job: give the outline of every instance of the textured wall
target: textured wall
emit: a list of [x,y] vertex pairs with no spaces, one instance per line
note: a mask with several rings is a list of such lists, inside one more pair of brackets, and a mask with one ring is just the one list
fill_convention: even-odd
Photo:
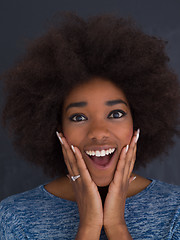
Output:
[[[46,24],[51,17],[55,12],[64,10],[73,11],[84,17],[101,13],[115,13],[123,17],[132,16],[142,28],[145,32],[159,36],[163,38],[169,42],[167,49],[171,60],[170,64],[180,77],[180,16],[179,12],[180,8],[180,0],[153,0],[149,1],[139,0],[128,0],[124,1],[120,0],[102,0],[96,1],[92,0],[83,1],[85,0],[55,0],[51,1],[43,0],[33,0],[29,1],[19,0],[16,1],[2,0],[0,10],[0,73],[12,66],[16,59],[24,53],[25,40],[30,39],[34,39],[44,32]],[[13,148],[5,130],[0,125],[0,200],[10,195],[30,189],[42,183],[50,181],[42,172],[38,167],[30,165],[14,152]],[[145,177],[155,178],[172,184],[180,185],[180,179],[179,175],[180,163],[179,159],[180,151],[180,141],[176,138],[176,144],[169,153],[169,157],[161,156],[164,161],[160,163],[160,158],[156,159],[153,163],[149,164],[146,169],[140,169],[137,173]],[[0,104],[3,104],[2,88],[0,84]],[[167,111],[172,111],[167,107]]]

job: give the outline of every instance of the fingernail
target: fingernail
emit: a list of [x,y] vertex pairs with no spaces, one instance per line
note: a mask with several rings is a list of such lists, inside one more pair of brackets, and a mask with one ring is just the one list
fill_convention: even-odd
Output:
[[139,138],[140,130],[140,129],[137,130],[137,134],[135,142],[136,144]]
[[71,145],[71,147],[74,153],[75,153],[75,150],[73,145]]
[[133,182],[136,178],[136,175],[132,180]]
[[56,130],[56,134],[59,139],[61,143],[62,145],[63,143],[63,142],[60,136],[59,135],[59,134]]
[[129,148],[129,145],[127,145],[126,148],[126,154]]
[[69,174],[65,175],[70,179],[70,175]]

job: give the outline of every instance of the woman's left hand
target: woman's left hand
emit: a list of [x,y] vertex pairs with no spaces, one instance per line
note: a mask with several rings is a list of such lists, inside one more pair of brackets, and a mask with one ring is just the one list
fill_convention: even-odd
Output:
[[131,140],[128,150],[126,154],[126,147],[123,148],[120,154],[119,160],[117,166],[113,179],[109,186],[108,193],[105,200],[104,207],[104,212],[103,219],[104,227],[106,232],[110,229],[120,228],[124,228],[126,225],[124,217],[125,205],[128,190],[129,184],[133,181],[133,177],[131,175],[134,165],[136,157],[137,142],[139,134],[137,130]]

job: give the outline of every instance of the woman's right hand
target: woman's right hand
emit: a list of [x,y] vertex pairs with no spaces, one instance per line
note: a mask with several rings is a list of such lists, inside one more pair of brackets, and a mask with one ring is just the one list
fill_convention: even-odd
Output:
[[96,233],[96,232],[100,235],[101,230],[103,223],[103,210],[101,198],[98,190],[97,186],[92,179],[87,168],[80,151],[77,147],[74,147],[75,153],[69,145],[62,133],[57,134],[58,138],[60,136],[61,140],[60,140],[64,157],[65,162],[70,176],[81,175],[76,181],[71,181],[74,191],[76,200],[78,205],[80,219],[79,230],[78,230],[80,236],[82,232],[90,233],[90,238],[93,239],[92,235]]

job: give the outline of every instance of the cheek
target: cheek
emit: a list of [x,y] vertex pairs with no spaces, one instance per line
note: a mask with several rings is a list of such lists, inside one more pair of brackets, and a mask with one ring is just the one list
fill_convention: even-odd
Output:
[[69,124],[64,124],[62,128],[63,132],[63,134],[65,137],[68,143],[76,146],[79,146],[80,142],[81,142],[83,137],[83,133],[80,128],[76,127],[77,126],[72,126]]
[[133,135],[133,129],[129,128],[131,129],[128,129],[124,130],[124,137],[126,140],[126,141],[130,142],[131,139]]
[[133,127],[133,123],[132,116],[129,120],[129,121],[125,129],[126,129],[126,131],[127,141],[130,142],[132,137],[133,137],[134,131]]
[[75,144],[74,140],[75,138],[74,131],[68,131],[67,129],[63,129],[63,134],[69,144],[69,145],[74,144]]
[[123,127],[122,129],[122,127],[118,129],[116,129],[115,133],[114,133],[122,144],[122,145],[129,144],[133,135],[133,126],[129,126],[127,127]]
[[74,131],[71,131],[71,128],[68,123],[65,122],[67,121],[63,122],[62,127],[62,132],[64,136],[69,144],[71,143],[71,145],[73,141],[72,141],[74,137],[73,135]]
[[131,130],[130,128],[127,134],[128,142],[130,142],[133,135],[134,134],[133,129],[132,127]]

